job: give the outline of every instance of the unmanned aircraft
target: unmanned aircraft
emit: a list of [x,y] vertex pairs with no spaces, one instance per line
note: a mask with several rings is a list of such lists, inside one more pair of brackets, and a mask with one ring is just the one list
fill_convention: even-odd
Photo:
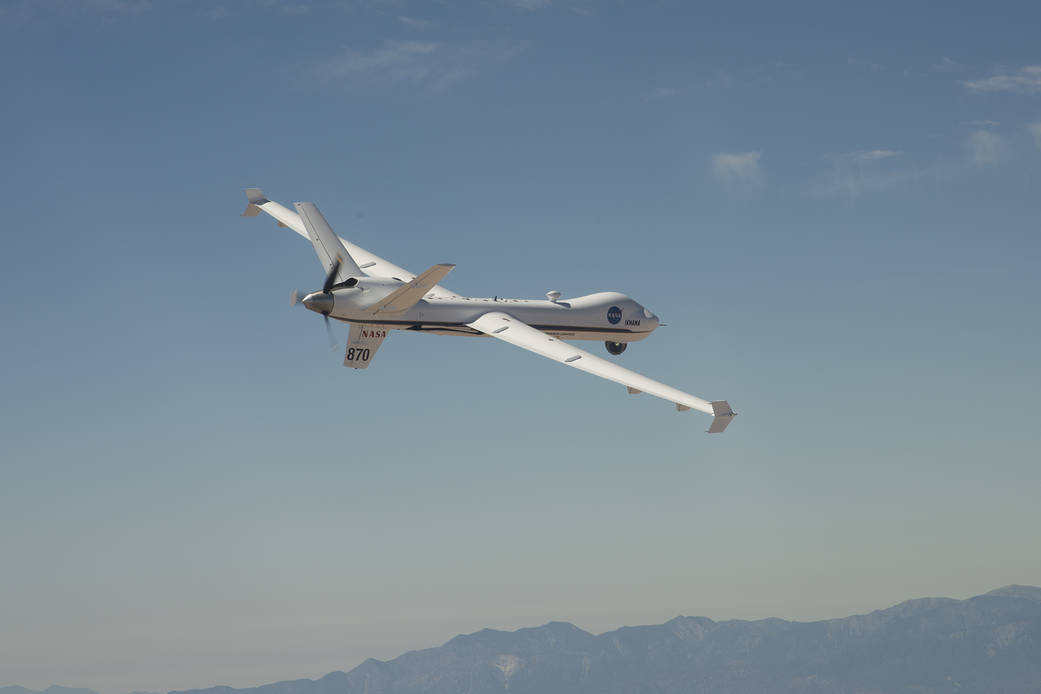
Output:
[[451,264],[437,264],[417,276],[337,236],[313,202],[294,202],[295,212],[266,198],[259,188],[248,188],[245,216],[256,216],[262,211],[276,219],[281,227],[286,227],[309,239],[327,275],[322,289],[301,297],[295,292],[292,300],[319,314],[351,325],[343,365],[358,369],[367,368],[391,329],[459,336],[490,336],[556,361],[626,386],[630,394],[646,393],[673,402],[679,411],[693,409],[714,415],[708,433],[721,433],[736,415],[726,400],[707,401],[653,380],[576,347],[562,340],[603,340],[610,355],[620,355],[630,342],[643,340],[660,325],[657,315],[622,293],[603,292],[563,300],[559,291],[548,292],[546,300],[464,297],[438,284],[455,266]]

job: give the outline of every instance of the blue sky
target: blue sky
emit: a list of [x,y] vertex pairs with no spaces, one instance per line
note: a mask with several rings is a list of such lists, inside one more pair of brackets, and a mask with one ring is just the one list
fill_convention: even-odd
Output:
[[[817,619],[873,610],[915,595],[967,597],[1010,582],[1041,584],[1041,556],[1036,551],[1039,433],[1041,96],[1037,4],[743,4],[707,9],[666,2],[190,2],[12,0],[0,5],[3,245],[0,261],[0,442],[0,684],[92,686],[107,694],[318,676],[486,627],[510,629],[562,618],[594,632],[677,616]],[[323,274],[306,242],[265,218],[241,219],[245,186],[261,186],[273,200],[314,200],[341,235],[413,271],[441,261],[458,264],[446,284],[466,294],[533,297],[617,289],[633,296],[669,324],[622,356],[622,364],[709,399],[728,398],[741,415],[723,437],[702,434],[708,420],[491,341],[392,334],[367,372],[343,370],[315,315],[288,307],[289,290],[319,286]]]

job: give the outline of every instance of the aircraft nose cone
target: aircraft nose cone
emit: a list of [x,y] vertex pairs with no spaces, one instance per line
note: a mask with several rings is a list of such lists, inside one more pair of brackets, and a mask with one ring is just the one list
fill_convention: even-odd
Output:
[[644,308],[643,311],[644,317],[647,323],[653,328],[658,326],[659,322],[659,318],[648,309]]
[[321,292],[315,292],[305,297],[302,302],[307,309],[320,313],[325,314],[332,312],[334,301],[332,294]]

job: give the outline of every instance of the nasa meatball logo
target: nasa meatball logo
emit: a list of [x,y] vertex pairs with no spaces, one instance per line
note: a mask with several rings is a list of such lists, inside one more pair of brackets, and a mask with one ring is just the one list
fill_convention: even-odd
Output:
[[616,306],[613,306],[608,309],[607,316],[608,321],[612,324],[616,324],[620,321],[622,316],[622,312],[620,308]]

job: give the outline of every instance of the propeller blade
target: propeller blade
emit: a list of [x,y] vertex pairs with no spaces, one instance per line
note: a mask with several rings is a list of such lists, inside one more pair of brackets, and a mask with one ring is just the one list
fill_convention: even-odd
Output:
[[301,301],[301,291],[294,289],[291,293],[291,305],[294,306],[298,305]]
[[330,349],[335,350],[338,346],[336,338],[333,332],[328,314],[323,314],[326,329],[330,344]]
[[332,265],[323,285],[323,293],[329,293],[336,280],[338,273],[342,263],[341,259],[337,257]]

